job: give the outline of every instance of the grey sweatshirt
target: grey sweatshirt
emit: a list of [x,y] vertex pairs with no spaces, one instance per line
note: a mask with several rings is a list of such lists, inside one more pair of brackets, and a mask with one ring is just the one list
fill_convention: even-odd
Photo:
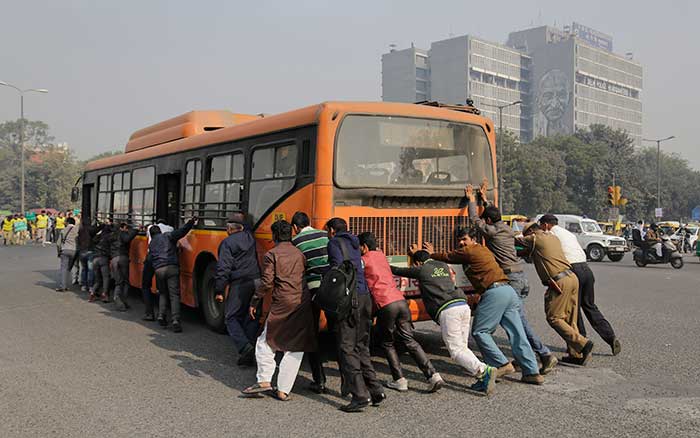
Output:
[[519,272],[523,270],[522,263],[515,250],[515,232],[502,221],[490,225],[478,216],[475,202],[469,202],[468,209],[468,214],[471,220],[474,224],[482,233],[485,237],[486,245],[493,254],[498,264],[506,273],[511,272]]

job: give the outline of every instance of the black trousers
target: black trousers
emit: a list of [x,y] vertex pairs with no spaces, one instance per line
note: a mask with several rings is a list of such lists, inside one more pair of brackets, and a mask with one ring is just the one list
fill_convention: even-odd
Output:
[[151,290],[152,282],[155,272],[155,271],[151,262],[150,253],[144,261],[142,275],[142,298],[145,305],[145,313],[153,315],[156,301],[158,297],[153,295]]
[[129,284],[129,256],[121,255],[111,259],[110,264],[110,268],[111,274],[115,281],[114,297],[115,301],[117,298],[125,304],[127,303],[128,290]]
[[239,353],[243,352],[244,348],[248,345],[254,346],[258,335],[259,323],[258,319],[251,319],[249,313],[250,303],[256,289],[256,280],[243,280],[234,282],[229,284],[229,291],[225,303],[225,323],[227,330]]
[[430,360],[418,342],[414,339],[410,310],[405,300],[401,300],[389,304],[381,308],[377,313],[377,321],[378,329],[381,339],[381,345],[385,353],[391,372],[393,379],[397,380],[403,377],[401,365],[398,354],[394,345],[396,337],[402,342],[426,378],[429,378],[436,372]]
[[109,293],[110,272],[109,265],[109,261],[107,257],[103,256],[98,256],[93,259],[93,270],[95,274],[94,288],[93,289],[94,293],[97,294],[100,292],[107,294]]
[[587,263],[572,263],[572,269],[579,281],[579,297],[578,320],[578,328],[581,335],[586,336],[586,331],[584,322],[581,313],[585,314],[592,327],[607,344],[612,345],[615,338],[615,334],[613,328],[595,304],[594,286],[595,280],[593,273]]
[[155,272],[157,285],[159,290],[159,319],[164,319],[168,308],[170,308],[172,322],[180,322],[180,299],[179,276],[179,267],[175,265],[168,265],[158,268]]
[[[325,372],[323,366],[323,358],[319,342],[319,347],[318,351],[314,352],[305,353],[305,357],[309,364],[312,374],[313,381],[318,384],[325,384],[326,380]],[[314,321],[314,333],[318,342],[319,332],[319,321],[321,309],[312,301],[312,309]],[[316,294],[316,290],[310,290],[312,297]]]
[[338,345],[340,367],[344,382],[355,401],[367,401],[371,395],[377,395],[383,392],[382,387],[377,377],[371,361],[369,346],[371,324],[372,326],[372,302],[369,294],[358,295],[358,308],[354,309],[348,318],[335,324],[335,332]]

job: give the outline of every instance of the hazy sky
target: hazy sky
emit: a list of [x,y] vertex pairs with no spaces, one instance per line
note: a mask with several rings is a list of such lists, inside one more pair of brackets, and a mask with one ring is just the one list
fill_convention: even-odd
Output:
[[[402,49],[413,43],[429,49],[429,42],[467,33],[504,43],[508,32],[542,24],[561,25],[575,21],[612,35],[616,53],[632,52],[644,68],[644,136],[654,138],[675,135],[678,139],[663,144],[664,149],[682,154],[700,170],[698,131],[700,58],[699,1],[642,2],[636,1],[478,1],[326,1],[132,1],[63,1],[0,0],[0,79],[24,88],[49,88],[48,95],[28,95],[25,99],[26,118],[47,121],[58,141],[68,142],[82,159],[109,149],[122,149],[130,134],[141,127],[195,109],[224,109],[248,113],[275,113],[327,100],[379,100],[381,95],[381,56],[392,42]],[[19,99],[12,90],[0,86],[0,121],[19,118]]]

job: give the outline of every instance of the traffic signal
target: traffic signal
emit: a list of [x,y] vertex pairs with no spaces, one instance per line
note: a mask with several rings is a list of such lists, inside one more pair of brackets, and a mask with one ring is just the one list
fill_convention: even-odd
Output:
[[608,192],[607,199],[608,197],[608,202],[611,206],[615,206],[614,191],[614,187],[609,185],[607,190]]
[[615,207],[622,206],[626,205],[628,201],[627,199],[621,196],[621,186],[608,186],[608,202],[611,206]]

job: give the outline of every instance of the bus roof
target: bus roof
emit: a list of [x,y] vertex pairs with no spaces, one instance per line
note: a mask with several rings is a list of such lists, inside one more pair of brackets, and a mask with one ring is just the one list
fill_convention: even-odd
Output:
[[[236,124],[211,131],[202,128],[202,133],[151,145],[131,148],[127,147],[126,153],[93,161],[87,164],[86,171],[102,169],[217,144],[307,125],[317,124],[324,113],[334,120],[339,113],[386,114],[451,120],[483,124],[490,134],[493,130],[493,122],[480,116],[448,107],[438,107],[422,104],[378,102],[341,102],[333,101],[314,105],[270,116],[254,116],[245,123],[240,122]],[[167,130],[180,125],[190,112],[186,114],[135,132],[131,137],[132,141],[149,138],[155,142],[160,130]],[[239,121],[244,119],[245,115],[240,115]],[[168,136],[164,134],[161,139]]]

